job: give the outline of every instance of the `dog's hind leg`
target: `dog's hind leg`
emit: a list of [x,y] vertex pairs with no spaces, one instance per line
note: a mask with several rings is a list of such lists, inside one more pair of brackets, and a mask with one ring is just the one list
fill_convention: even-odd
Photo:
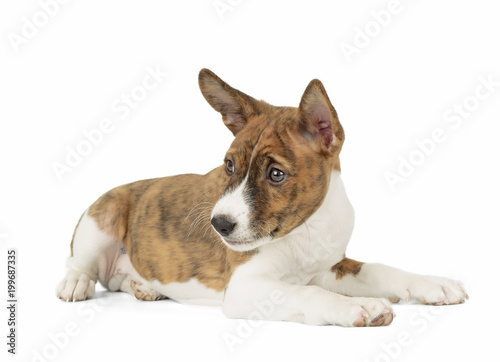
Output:
[[141,300],[151,301],[165,299],[162,294],[146,286],[146,281],[141,278],[131,264],[129,256],[124,252],[123,244],[110,235],[99,228],[97,222],[86,212],[82,217],[76,229],[72,245],[72,255],[67,261],[67,274],[57,287],[57,296],[64,301],[81,301],[92,297],[95,292],[95,285],[98,280],[103,286],[111,291],[121,291],[126,292]]
[[117,265],[122,255],[121,250],[127,234],[132,193],[129,185],[124,185],[109,191],[100,197],[82,216],[75,230],[71,244],[71,255],[67,261],[67,274],[57,287],[56,293],[59,298],[66,301],[80,301],[92,297],[95,292],[95,284],[98,280],[104,287],[112,291],[119,289],[121,282]]
[[162,295],[147,286],[148,282],[141,278],[133,266],[128,255],[125,251],[124,244],[127,239],[131,201],[134,195],[133,186],[140,186],[139,182],[134,184],[124,185],[111,190],[100,197],[82,216],[76,228],[71,245],[71,255],[67,262],[67,272],[65,278],[58,284],[56,293],[59,298],[65,301],[81,301],[92,297],[95,292],[95,285],[98,280],[103,286],[111,291],[123,291],[129,293],[142,300],[154,300],[163,299]]
[[165,299],[169,299],[157,291],[146,286],[141,283],[136,281],[129,277],[122,282],[121,290],[129,293],[135,296],[138,300],[151,301],[155,301]]
[[108,289],[115,291],[119,290],[130,294],[134,296],[139,300],[150,301],[162,300],[168,298],[157,291],[147,286],[148,282],[141,277],[133,267],[127,254],[122,254],[116,262],[115,271],[108,284]]
[[116,238],[100,229],[95,219],[86,211],[81,218],[74,233],[72,244],[72,254],[68,259],[66,264],[67,268],[67,272],[65,278],[58,284],[56,292],[58,297],[65,301],[81,301],[92,297],[95,292],[95,283],[99,280],[103,286],[110,289],[108,283],[113,275],[122,245]]

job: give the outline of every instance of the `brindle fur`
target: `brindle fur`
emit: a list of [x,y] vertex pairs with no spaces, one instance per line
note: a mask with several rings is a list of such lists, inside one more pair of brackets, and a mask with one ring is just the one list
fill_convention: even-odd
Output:
[[360,272],[362,267],[364,263],[351,259],[345,257],[344,254],[344,259],[332,267],[331,271],[336,274],[336,280],[342,279],[346,275],[351,275],[356,276]]
[[[146,280],[157,280],[161,283],[184,282],[194,278],[209,287],[221,292],[226,287],[235,268],[248,260],[256,251],[236,252],[226,247],[210,225],[210,217],[213,206],[223,193],[233,189],[248,177],[248,196],[251,201],[251,218],[256,237],[269,236],[276,238],[282,237],[301,224],[319,208],[327,192],[331,171],[340,169],[339,154],[344,138],[342,127],[321,83],[313,80],[307,89],[299,107],[276,107],[255,99],[229,86],[207,69],[200,71],[200,88],[207,101],[222,114],[224,123],[236,136],[225,157],[234,161],[235,173],[229,176],[223,165],[204,175],[183,175],[140,181],[118,187],[104,194],[89,208],[89,215],[95,219],[101,229],[123,244],[136,271]],[[327,103],[333,123],[330,130],[318,130],[315,126],[315,115],[308,113],[312,103],[320,101]],[[266,176],[271,166],[278,167],[287,174],[288,180],[279,186],[271,184]],[[321,131],[336,138],[332,144],[325,144]]]

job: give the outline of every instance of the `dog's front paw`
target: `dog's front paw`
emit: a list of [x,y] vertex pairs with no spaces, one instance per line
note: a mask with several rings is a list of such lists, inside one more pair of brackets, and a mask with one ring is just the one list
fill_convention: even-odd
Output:
[[406,290],[400,298],[401,298],[407,301],[412,300],[417,300],[424,304],[437,305],[447,305],[463,303],[467,299],[469,298],[461,282],[446,278],[431,276],[417,276],[409,285]]
[[388,326],[391,323],[395,315],[388,300],[383,298],[349,297],[338,295],[334,295],[319,301],[316,300],[317,303],[310,303],[305,306],[303,315],[295,315],[290,319],[310,325],[335,325],[347,327]]
[[353,298],[354,304],[352,308],[354,311],[354,316],[352,326],[356,327],[375,326],[386,326],[391,323],[395,315],[393,311],[384,299],[372,298]]
[[329,309],[321,322],[315,321],[315,323],[308,322],[311,324],[329,324],[340,325],[346,327],[386,326],[391,323],[395,315],[388,301],[383,298],[375,298],[355,297],[357,298],[346,297],[346,299],[337,302]]

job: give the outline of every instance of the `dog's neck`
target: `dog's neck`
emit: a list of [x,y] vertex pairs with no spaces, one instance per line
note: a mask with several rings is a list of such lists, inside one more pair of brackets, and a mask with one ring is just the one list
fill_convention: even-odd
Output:
[[300,284],[305,284],[313,276],[315,271],[333,265],[342,260],[354,225],[354,211],[347,197],[342,179],[339,171],[333,171],[331,177],[328,191],[322,204],[317,211],[298,227],[285,236],[261,247],[258,254],[266,258],[271,256],[274,261],[270,265],[282,264],[278,269],[286,274],[283,278],[287,279],[288,273],[293,279]]

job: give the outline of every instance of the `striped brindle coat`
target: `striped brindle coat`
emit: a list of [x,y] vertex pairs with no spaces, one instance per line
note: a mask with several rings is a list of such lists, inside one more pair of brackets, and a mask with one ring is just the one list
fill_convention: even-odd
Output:
[[221,114],[224,122],[235,137],[225,156],[223,165],[204,175],[181,175],[140,181],[115,188],[103,195],[85,211],[74,233],[66,277],[57,287],[57,296],[66,301],[81,301],[93,296],[97,280],[111,291],[124,291],[144,300],[171,298],[181,302],[221,306],[227,316],[235,318],[262,318],[255,308],[272,303],[276,304],[265,308],[265,319],[297,321],[310,324],[335,324],[345,326],[377,326],[390,324],[394,315],[389,302],[415,299],[423,303],[438,305],[461,303],[468,297],[460,283],[450,279],[412,274],[379,264],[364,264],[344,257],[354,222],[354,214],[341,180],[339,155],[345,138],[342,126],[321,82],[315,79],[307,86],[298,107],[276,107],[255,99],[231,87],[206,68],[199,75],[200,89],[210,105]]

